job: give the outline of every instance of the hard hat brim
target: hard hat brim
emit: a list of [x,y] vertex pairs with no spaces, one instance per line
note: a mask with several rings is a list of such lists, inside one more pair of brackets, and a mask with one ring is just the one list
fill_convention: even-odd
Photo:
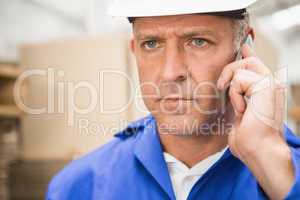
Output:
[[155,5],[158,3],[148,0],[142,0],[138,1],[133,5],[123,0],[117,1],[112,4],[107,10],[107,14],[111,16],[120,17],[143,17],[158,16],[179,15],[184,14],[207,13],[211,13],[224,12],[244,9],[255,3],[258,0],[228,0],[225,2],[220,2],[220,0],[200,1],[183,1],[181,0],[177,1],[173,1],[171,5],[169,1],[160,1],[159,5]]
[[[217,16],[221,16],[230,18],[235,19],[245,19],[246,14],[247,16],[247,11],[246,9],[242,9],[240,10],[228,11],[222,12],[218,12],[202,13],[196,13],[199,14],[204,14]],[[133,23],[137,17],[129,17],[127,18],[130,23]]]

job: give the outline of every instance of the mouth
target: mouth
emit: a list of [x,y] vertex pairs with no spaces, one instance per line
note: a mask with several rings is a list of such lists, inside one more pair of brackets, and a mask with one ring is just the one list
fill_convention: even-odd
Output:
[[193,98],[179,97],[168,97],[166,98],[161,98],[160,101],[193,101],[194,99]]

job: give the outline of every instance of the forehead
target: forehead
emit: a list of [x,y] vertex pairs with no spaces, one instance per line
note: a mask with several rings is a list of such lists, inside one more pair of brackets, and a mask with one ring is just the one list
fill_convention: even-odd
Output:
[[189,32],[197,32],[205,34],[223,34],[227,32],[232,32],[232,24],[233,20],[229,18],[218,16],[208,15],[192,14],[187,15],[164,16],[154,17],[142,17],[136,18],[133,26],[133,30],[135,37],[141,37],[149,35],[153,35],[157,34],[161,35],[176,34],[180,35],[181,34],[185,34]]

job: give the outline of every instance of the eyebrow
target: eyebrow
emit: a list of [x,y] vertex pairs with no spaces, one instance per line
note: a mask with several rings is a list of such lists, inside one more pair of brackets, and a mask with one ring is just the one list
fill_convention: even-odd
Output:
[[[210,30],[206,28],[190,28],[190,29],[182,31],[182,30],[177,31],[176,35],[177,35],[181,38],[190,38],[196,36],[201,36],[208,35],[215,36],[218,34],[214,31]],[[140,31],[135,34],[137,40],[145,40],[149,39],[153,40],[154,39],[158,39],[163,38],[164,34],[159,33],[159,31],[153,31],[146,30],[144,31]]]

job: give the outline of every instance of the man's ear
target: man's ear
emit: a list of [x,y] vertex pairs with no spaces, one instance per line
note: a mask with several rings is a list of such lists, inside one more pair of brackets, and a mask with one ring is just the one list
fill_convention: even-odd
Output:
[[130,49],[133,54],[135,54],[135,42],[133,37],[130,41]]

